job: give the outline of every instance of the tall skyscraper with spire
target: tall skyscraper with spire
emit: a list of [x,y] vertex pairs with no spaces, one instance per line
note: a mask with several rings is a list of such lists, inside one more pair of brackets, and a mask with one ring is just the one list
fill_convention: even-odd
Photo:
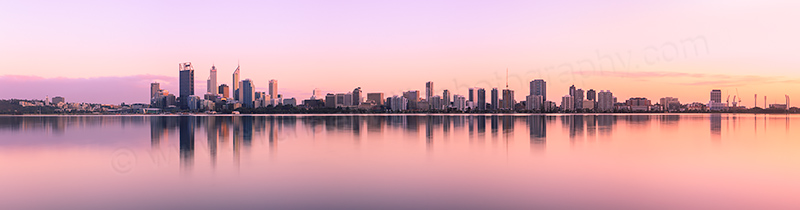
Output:
[[233,76],[232,86],[233,96],[234,100],[240,100],[239,95],[239,87],[240,71],[240,67],[237,63],[237,67],[232,76]]
[[180,104],[179,104],[182,109],[187,109],[189,108],[188,104],[188,100],[189,96],[194,95],[194,71],[191,62],[184,63],[179,63],[179,100]]
[[217,84],[217,70],[215,66],[213,64],[210,70],[210,75],[207,81],[207,93],[216,95],[218,87]]

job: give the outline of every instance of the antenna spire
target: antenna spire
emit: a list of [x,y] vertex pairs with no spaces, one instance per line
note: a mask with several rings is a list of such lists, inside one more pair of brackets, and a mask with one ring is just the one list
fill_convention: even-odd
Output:
[[506,73],[507,73],[506,76],[506,89],[508,89],[508,67]]

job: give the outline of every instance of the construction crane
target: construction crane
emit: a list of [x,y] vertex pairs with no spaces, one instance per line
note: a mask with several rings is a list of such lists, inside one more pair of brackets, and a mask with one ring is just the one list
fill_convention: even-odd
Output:
[[790,107],[791,109],[790,104],[790,99],[788,95],[785,95],[786,99],[786,105],[787,111]]
[[[738,104],[742,103],[741,102],[741,97],[739,96],[739,92],[737,87],[736,89],[736,95],[734,96],[734,100],[733,105],[734,107],[738,107]],[[737,102],[737,98],[738,96],[739,100]]]
[[729,94],[726,99],[726,106],[729,106],[730,96]]

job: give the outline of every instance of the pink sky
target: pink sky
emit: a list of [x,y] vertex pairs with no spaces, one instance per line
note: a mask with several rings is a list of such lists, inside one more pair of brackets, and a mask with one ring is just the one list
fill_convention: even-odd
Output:
[[558,100],[572,83],[582,89],[611,90],[620,99],[641,96],[655,100],[667,96],[678,97],[683,102],[707,102],[710,89],[722,89],[734,95],[737,89],[745,105],[752,106],[753,94],[767,95],[770,103],[783,103],[783,95],[800,96],[800,60],[792,57],[799,46],[800,29],[793,27],[800,16],[794,10],[800,6],[798,1],[686,1],[652,2],[616,1],[502,1],[353,1],[201,2],[187,1],[67,2],[7,1],[0,4],[0,62],[4,66],[0,72],[0,98],[41,98],[63,94],[68,100],[107,103],[146,102],[151,80],[159,80],[168,91],[177,93],[177,63],[192,62],[195,68],[196,92],[204,91],[209,67],[216,63],[220,83],[229,84],[238,59],[242,66],[242,79],[251,78],[262,91],[269,79],[278,79],[281,93],[288,97],[307,98],[315,87],[327,92],[346,92],[360,86],[367,92],[384,92],[389,96],[409,89],[424,90],[426,81],[434,81],[437,94],[446,88],[457,94],[466,94],[466,87],[501,88],[505,85],[505,68],[510,70],[509,86],[516,91],[516,100],[523,100],[528,93],[527,81],[538,78],[547,79],[549,100]]

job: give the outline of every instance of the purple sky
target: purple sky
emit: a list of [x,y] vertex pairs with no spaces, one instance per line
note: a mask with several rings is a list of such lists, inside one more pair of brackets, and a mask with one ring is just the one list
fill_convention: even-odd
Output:
[[[503,88],[506,67],[510,70],[509,84],[520,101],[528,94],[527,81],[538,78],[547,79],[549,100],[556,100],[572,84],[585,89],[610,89],[620,98],[643,96],[656,100],[666,96],[680,97],[682,102],[707,101],[709,89],[718,88],[734,95],[737,88],[748,106],[752,103],[752,94],[766,95],[777,100],[786,94],[799,96],[800,59],[791,58],[800,44],[800,28],[792,27],[800,17],[795,10],[800,7],[797,1],[613,1],[606,1],[284,1],[206,1],[202,2],[188,1],[5,1],[0,4],[0,60],[2,64],[0,98],[40,98],[62,94],[67,100],[105,103],[146,102],[151,81],[177,82],[177,63],[192,62],[196,69],[197,92],[204,91],[209,67],[215,63],[219,70],[218,83],[230,84],[230,76],[238,60],[242,66],[242,79],[251,78],[262,91],[269,79],[278,79],[281,93],[289,97],[307,98],[315,87],[327,92],[346,92],[360,86],[367,92],[385,92],[388,96],[409,89],[424,90],[425,81],[435,81],[437,94],[446,88],[457,94],[466,94],[466,87]],[[173,84],[161,84],[171,92],[179,92]]]

